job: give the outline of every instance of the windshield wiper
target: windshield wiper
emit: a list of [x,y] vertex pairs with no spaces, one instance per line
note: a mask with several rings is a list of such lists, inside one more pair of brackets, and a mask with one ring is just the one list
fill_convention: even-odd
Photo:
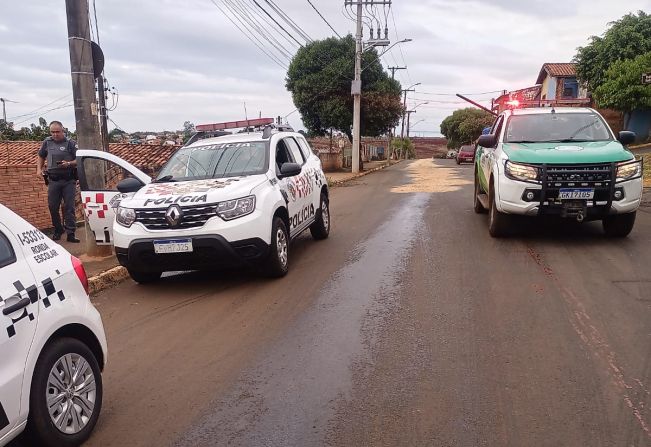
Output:
[[507,143],[537,143],[540,141],[524,140],[516,140],[512,141],[508,141]]
[[153,183],[174,182],[178,181],[174,179],[173,176],[174,175],[167,175],[165,176],[160,178],[153,181]]
[[595,140],[582,139],[568,138],[564,139],[548,140],[546,140],[540,142],[547,143],[558,143],[585,142],[591,142]]

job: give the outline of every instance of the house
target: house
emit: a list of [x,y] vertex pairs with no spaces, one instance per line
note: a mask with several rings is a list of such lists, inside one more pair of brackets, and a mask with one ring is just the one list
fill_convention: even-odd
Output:
[[588,98],[587,90],[579,84],[577,77],[575,63],[544,63],[536,80],[536,84],[541,86],[540,97],[541,100],[563,100],[584,99]]

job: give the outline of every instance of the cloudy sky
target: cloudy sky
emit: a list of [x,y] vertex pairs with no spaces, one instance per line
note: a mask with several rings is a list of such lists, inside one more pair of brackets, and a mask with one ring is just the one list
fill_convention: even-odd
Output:
[[[275,59],[264,53],[223,13],[231,8],[263,25],[268,18],[254,5],[256,1],[273,14],[269,0],[96,0],[97,23],[92,19],[94,40],[98,37],[106,57],[105,76],[119,94],[119,101],[110,115],[109,129],[118,126],[126,131],[147,130],[178,130],[187,119],[195,124],[243,119],[245,102],[249,116],[286,116],[295,129],[303,127],[284,82],[288,60],[298,46],[287,35],[273,34],[283,50],[276,50],[262,38],[256,43]],[[488,92],[533,86],[543,62],[569,62],[579,46],[587,44],[590,36],[602,34],[608,23],[627,13],[651,9],[651,0],[394,0],[391,13],[380,8],[375,15],[383,24],[388,21],[391,41],[408,38],[414,41],[396,46],[381,58],[384,66],[408,66],[395,74],[404,87],[421,83],[409,97],[409,108],[417,107],[412,132],[418,135],[438,135],[440,122],[455,109],[464,107],[452,94],[465,93],[486,105],[497,94]],[[64,0],[4,0],[0,20],[0,97],[16,102],[6,102],[8,119],[20,127],[43,118],[62,120],[67,127],[74,128],[67,33]],[[306,0],[272,0],[313,40],[334,34]],[[345,16],[344,0],[310,0],[340,35],[354,32],[354,23]],[[305,43],[294,29],[280,22],[297,41]],[[235,16],[229,16],[240,28],[245,29]]]

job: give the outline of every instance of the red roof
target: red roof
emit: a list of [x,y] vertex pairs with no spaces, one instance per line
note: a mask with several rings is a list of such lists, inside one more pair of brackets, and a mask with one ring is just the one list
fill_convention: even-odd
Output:
[[555,77],[576,77],[576,63],[545,63],[542,67],[536,82],[536,84],[541,84],[544,80],[546,76]]
[[[115,143],[109,144],[109,152],[127,161],[142,170],[149,172],[157,171],[171,156],[179,147],[170,145],[142,145]],[[32,165],[36,166],[36,161],[37,153],[41,146],[42,142],[38,141],[4,141],[0,143],[0,166],[19,166]]]

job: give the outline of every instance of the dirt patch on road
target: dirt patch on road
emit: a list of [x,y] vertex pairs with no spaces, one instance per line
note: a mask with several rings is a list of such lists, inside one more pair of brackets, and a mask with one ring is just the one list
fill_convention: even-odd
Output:
[[411,183],[393,188],[390,192],[399,193],[430,192],[450,192],[459,190],[465,185],[473,184],[472,182],[462,177],[465,169],[472,169],[472,167],[451,165],[449,161],[426,159],[413,161],[407,168],[411,179]]

